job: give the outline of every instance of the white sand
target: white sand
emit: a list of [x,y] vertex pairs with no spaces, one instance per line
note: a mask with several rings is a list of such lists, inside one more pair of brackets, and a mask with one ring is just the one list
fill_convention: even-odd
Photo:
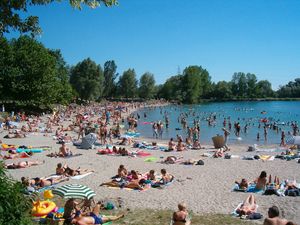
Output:
[[[52,146],[53,150],[36,154],[28,160],[45,160],[45,164],[24,169],[10,170],[9,173],[15,178],[19,180],[22,176],[32,177],[45,176],[55,173],[56,164],[60,162],[66,163],[73,169],[79,167],[89,169],[94,169],[95,173],[79,180],[72,180],[59,184],[76,183],[87,185],[97,193],[96,199],[122,197],[125,201],[126,207],[133,208],[176,209],[177,205],[180,201],[185,201],[190,209],[197,213],[221,213],[228,214],[232,212],[235,207],[247,197],[247,193],[232,192],[234,181],[243,178],[253,180],[264,170],[273,177],[276,175],[281,179],[295,179],[300,182],[299,164],[294,161],[286,161],[277,159],[265,162],[256,160],[252,161],[248,161],[239,159],[222,159],[204,158],[205,166],[166,165],[160,163],[144,162],[145,158],[134,158],[117,156],[97,155],[95,150],[77,150],[74,146],[70,146],[74,153],[82,153],[82,156],[66,159],[45,157],[50,152],[57,152],[59,147],[51,137],[45,137],[41,134],[32,134],[28,137],[23,139],[2,139],[6,133],[4,130],[0,137],[3,142],[8,144],[27,145],[36,146],[47,145]],[[153,169],[159,173],[160,169],[165,168],[176,177],[176,181],[169,186],[163,189],[152,189],[142,192],[117,189],[111,189],[107,187],[98,187],[103,182],[109,181],[112,176],[116,174],[119,164],[124,164],[128,170],[133,169],[143,172]],[[264,196],[259,194],[255,194],[259,206],[259,210],[265,217],[269,206],[277,205],[283,213],[284,217],[295,222],[300,222],[300,197],[292,197]],[[192,150],[179,153],[177,152],[167,153],[157,150],[146,150],[156,157],[165,157],[169,155],[183,156],[186,159],[193,158],[197,158],[208,149],[196,151]],[[247,146],[235,146],[230,146],[232,150],[231,154],[246,155]],[[21,161],[25,159],[16,159],[14,160],[6,160],[6,163]],[[212,146],[204,146],[207,148],[212,148]],[[163,141],[164,145],[168,142]]]

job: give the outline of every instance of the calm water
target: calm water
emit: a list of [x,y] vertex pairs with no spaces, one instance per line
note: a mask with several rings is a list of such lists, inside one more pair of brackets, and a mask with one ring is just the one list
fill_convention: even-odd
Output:
[[[224,135],[222,130],[224,118],[227,118],[227,130],[228,128],[228,116],[232,124],[231,134],[229,137],[229,142],[234,143],[243,143],[250,144],[254,143],[261,144],[280,144],[281,130],[284,130],[285,132],[292,131],[292,127],[287,123],[294,121],[300,122],[300,101],[272,101],[268,102],[235,102],[213,103],[207,103],[196,105],[186,105],[180,106],[170,105],[162,108],[146,109],[141,110],[138,112],[140,116],[138,130],[144,137],[153,137],[152,126],[151,124],[143,124],[143,122],[152,122],[161,120],[165,123],[164,115],[168,115],[169,119],[169,126],[168,130],[164,125],[163,135],[163,139],[168,139],[172,137],[176,138],[177,133],[185,138],[187,135],[186,130],[181,128],[182,126],[178,119],[183,112],[185,114],[187,122],[187,126],[193,127],[193,120],[199,118],[200,122],[200,139],[201,143],[208,144],[212,143],[211,138],[217,134]],[[264,140],[264,124],[260,121],[267,117],[268,123],[273,124],[275,121],[278,125],[279,130],[268,129],[267,141]],[[241,126],[240,140],[239,141],[234,133],[234,122],[239,122]],[[211,126],[208,125],[207,117],[215,115],[215,123]],[[257,133],[260,133],[260,141],[257,141]],[[243,131],[246,124],[248,124],[247,132]],[[144,119],[144,111],[148,115]],[[175,130],[179,128],[182,130]],[[260,128],[257,127],[261,124]]]

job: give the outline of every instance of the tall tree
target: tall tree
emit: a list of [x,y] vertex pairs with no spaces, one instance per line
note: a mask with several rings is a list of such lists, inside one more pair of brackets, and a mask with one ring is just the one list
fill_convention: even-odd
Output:
[[175,75],[177,76],[172,76],[165,82],[160,90],[159,89],[158,96],[161,98],[163,98],[167,100],[173,100],[181,102],[183,102],[183,95],[185,95],[183,91],[182,82],[183,84],[183,76],[181,75]]
[[58,99],[61,94],[59,74],[58,59],[47,49],[39,42],[26,36],[22,36],[18,39],[12,39],[9,43],[10,47],[6,44],[9,42],[2,41],[4,48],[0,48],[5,51],[0,51],[0,58],[5,58],[4,63],[0,63],[0,86],[6,87],[2,93],[4,99],[16,101],[27,102],[26,105],[43,106],[49,106],[54,103],[61,103]]
[[218,99],[230,99],[232,96],[231,83],[229,82],[224,81],[220,81],[215,85],[214,89],[213,96]]
[[290,97],[299,98],[300,96],[300,78],[297,78],[293,81],[295,82],[291,81],[289,83],[285,85],[280,87],[280,88],[277,92],[278,96],[281,97]]
[[210,77],[208,71],[204,69],[200,66],[190,66],[186,68],[185,69],[183,73],[183,84],[182,82],[183,89],[185,93],[184,97],[184,101],[187,103],[197,103],[202,99],[200,98],[206,97],[209,95],[211,88],[211,84]]
[[[23,18],[25,16],[20,16],[20,13],[24,12],[26,13],[29,6],[36,5],[45,5],[54,2],[58,2],[61,0],[4,0],[0,2],[0,37],[2,37],[4,33],[8,33],[12,30],[18,31],[21,33],[29,33],[33,36],[37,34],[41,33],[41,29],[39,26],[39,18],[36,16],[30,16]],[[119,4],[117,0],[69,0],[71,6],[78,9],[82,9],[82,4],[86,5],[92,8],[95,8],[103,4],[108,7]]]
[[60,50],[49,50],[49,53],[55,57],[56,61],[56,75],[58,83],[56,91],[60,94],[57,95],[57,103],[67,104],[68,103],[72,100],[73,96],[72,86],[71,86],[69,78],[69,72]]
[[128,70],[124,72],[122,76],[120,78],[118,84],[119,94],[124,97],[129,98],[133,98],[137,96],[137,83],[136,74],[134,69],[128,69]]
[[201,68],[197,66],[188,66],[183,72],[183,85],[185,93],[186,93],[184,97],[184,101],[187,103],[193,104],[198,102],[199,99],[203,92],[203,90],[201,84],[201,76],[202,68]]
[[117,67],[114,61],[115,60],[113,60],[105,62],[104,67],[104,83],[105,81],[104,94],[102,94],[106,97],[112,97],[115,95],[116,91],[116,85],[115,81],[119,74],[117,73],[116,72]]
[[149,99],[153,98],[155,90],[155,82],[154,75],[150,73],[147,72],[142,75],[139,82],[139,95],[140,97],[145,99]]
[[85,100],[97,100],[102,97],[103,89],[104,91],[103,82],[104,80],[103,71],[100,65],[98,65],[93,61],[89,58],[88,58],[78,63],[76,66],[71,69],[71,74],[70,81],[73,87],[77,92],[80,98],[84,99]]
[[257,79],[255,74],[247,73],[246,76],[247,88],[247,92],[246,90],[247,96],[248,98],[252,98],[256,97],[257,93],[256,94],[256,89]]
[[262,98],[269,97],[273,97],[274,95],[274,91],[272,89],[271,83],[267,80],[262,80],[258,82],[256,86],[256,91],[257,95],[256,97]]
[[247,81],[245,73],[239,72],[238,73],[234,73],[234,74],[231,81],[232,83],[232,87],[233,95],[236,97],[243,98],[247,96],[247,92],[246,94],[247,88]]

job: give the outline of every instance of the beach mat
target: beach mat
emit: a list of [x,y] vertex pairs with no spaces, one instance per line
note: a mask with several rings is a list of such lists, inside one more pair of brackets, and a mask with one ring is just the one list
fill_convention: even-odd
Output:
[[74,180],[78,180],[90,175],[91,174],[94,172],[88,172],[88,173],[80,175],[78,175],[71,177],[70,178]]

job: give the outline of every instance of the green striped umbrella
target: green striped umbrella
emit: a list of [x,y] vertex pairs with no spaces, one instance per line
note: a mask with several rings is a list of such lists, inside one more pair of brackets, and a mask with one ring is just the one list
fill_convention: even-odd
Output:
[[64,198],[68,198],[83,199],[89,199],[96,195],[95,192],[88,187],[83,185],[73,184],[69,184],[62,186],[54,190],[53,189],[53,194],[59,195],[60,196]]

